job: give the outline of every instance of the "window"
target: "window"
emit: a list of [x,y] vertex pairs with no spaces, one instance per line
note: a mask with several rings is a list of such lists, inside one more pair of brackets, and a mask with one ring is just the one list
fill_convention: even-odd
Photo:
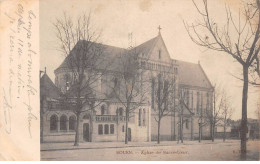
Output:
[[189,129],[189,120],[187,118],[186,123],[186,129]]
[[101,107],[101,115],[104,115],[105,113],[105,106],[103,104]]
[[60,118],[60,130],[67,130],[67,124],[66,126],[67,118],[65,115],[62,115]]
[[124,124],[122,127],[122,132],[124,132]]
[[105,124],[104,129],[104,134],[109,134],[109,125],[107,124]]
[[141,126],[141,118],[142,112],[140,108],[139,110],[139,114],[138,121],[138,125]]
[[101,135],[103,134],[103,126],[104,125],[100,124],[98,126],[98,134]]
[[187,106],[190,107],[190,93],[188,89],[187,92]]
[[159,50],[159,56],[158,56],[160,60],[161,58],[161,50]]
[[197,114],[199,113],[199,109],[200,103],[199,105],[200,101],[200,95],[198,91],[197,94]]
[[194,110],[193,101],[193,91],[191,91],[191,106],[192,110]]
[[152,90],[151,95],[152,101],[151,99],[152,103],[152,108],[154,108],[154,98],[155,84],[155,80],[156,79],[152,78]]
[[114,124],[110,124],[110,134],[114,134]]
[[69,119],[69,130],[75,130],[76,129],[76,125],[75,127],[76,123],[76,117],[74,116],[70,116]]
[[118,112],[119,116],[123,116],[123,108],[119,108],[119,114]]
[[146,119],[145,121],[146,116],[145,109],[143,109],[143,126],[145,126],[146,122],[145,123]]
[[58,129],[57,125],[58,123],[58,117],[56,115],[52,115],[50,118],[50,131],[57,131]]
[[209,93],[207,93],[207,105],[206,103],[207,107],[206,107],[208,111],[209,109]]

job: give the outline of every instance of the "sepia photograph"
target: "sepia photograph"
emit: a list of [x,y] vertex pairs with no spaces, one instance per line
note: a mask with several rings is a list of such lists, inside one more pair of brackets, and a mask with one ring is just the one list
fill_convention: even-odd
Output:
[[39,36],[40,60],[39,73],[40,129],[40,160],[47,161],[246,161],[258,161],[260,148],[259,133],[260,103],[259,94],[260,80],[259,58],[260,44],[260,0],[107,0],[39,0]]

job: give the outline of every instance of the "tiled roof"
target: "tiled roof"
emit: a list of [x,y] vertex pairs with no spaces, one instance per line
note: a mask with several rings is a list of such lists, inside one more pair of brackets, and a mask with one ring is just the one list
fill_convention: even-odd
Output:
[[50,98],[56,99],[60,97],[61,97],[62,93],[59,90],[51,80],[48,76],[49,75],[45,74],[41,77],[40,82],[40,95],[43,96]]
[[208,88],[208,89],[213,87],[211,84],[204,71],[200,64],[196,64],[182,61],[177,61],[178,65],[179,65],[179,69],[178,73],[179,77],[179,83],[182,85],[186,85],[196,87]]

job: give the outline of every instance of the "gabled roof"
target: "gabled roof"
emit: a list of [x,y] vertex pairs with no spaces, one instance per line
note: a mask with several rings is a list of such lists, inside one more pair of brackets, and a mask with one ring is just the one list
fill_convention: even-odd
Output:
[[154,46],[158,40],[159,39],[159,35],[157,36],[156,37],[149,40],[143,43],[136,47],[136,51],[138,52],[142,52],[143,54],[147,55]]
[[40,95],[45,97],[47,98],[51,98],[56,99],[60,97],[61,97],[62,93],[60,91],[51,80],[46,73],[41,77],[40,82]]
[[[113,46],[97,43],[93,43],[91,42],[94,45],[90,46],[94,48],[96,47],[100,47],[98,48],[102,49],[102,56],[105,58],[101,58],[99,66],[99,69],[104,69],[120,71],[122,66],[119,66],[120,62],[120,55],[124,54],[127,55],[127,53],[131,53],[134,51],[139,54],[141,53],[146,55],[152,50],[159,39],[163,39],[162,38],[160,34],[159,35],[130,50]],[[60,69],[63,68],[68,68],[68,61],[70,56],[72,55],[76,55],[77,48],[82,47],[82,44],[88,44],[90,43],[89,41],[81,40],[82,41],[78,41],[78,42],[67,57],[64,60],[61,64],[55,71],[55,72]],[[109,69],[108,67],[109,65]]]
[[200,64],[196,64],[182,61],[177,61],[178,65],[179,65],[179,69],[178,73],[179,77],[179,81],[180,85],[186,85],[194,87],[199,87],[203,88],[212,89],[213,87],[203,69]]
[[[94,44],[90,46],[91,48],[96,49],[94,48],[99,48],[102,52],[102,56],[100,56],[100,61],[99,61],[96,63],[100,62],[100,64],[97,64],[100,70],[101,69],[105,69],[104,66],[108,66],[106,65],[113,66],[109,63],[112,62],[115,58],[116,56],[123,53],[126,49],[113,46],[97,43],[95,43],[83,40],[80,40],[75,46],[70,53],[64,60],[61,64],[55,71],[55,72],[60,69],[63,68],[68,68],[68,63],[69,57],[71,57],[73,55],[77,55],[76,52],[79,53],[83,52],[81,51],[77,51],[79,47],[84,47],[83,43],[84,44]],[[114,61],[113,64],[115,63]],[[112,69],[111,67],[110,69]]]

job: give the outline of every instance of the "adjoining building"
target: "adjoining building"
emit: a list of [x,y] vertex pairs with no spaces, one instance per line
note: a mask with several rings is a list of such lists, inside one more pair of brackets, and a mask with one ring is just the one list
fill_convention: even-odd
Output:
[[[161,140],[174,140],[179,139],[180,133],[180,120],[181,118],[184,139],[189,140],[198,139],[200,130],[204,139],[210,137],[211,125],[204,123],[205,118],[212,110],[212,105],[213,87],[202,68],[200,63],[196,64],[175,60],[171,58],[161,35],[159,31],[158,36],[134,48],[139,52],[138,60],[143,69],[147,70],[145,76],[149,76],[150,81],[149,85],[150,91],[147,97],[147,101],[140,105],[130,116],[128,129],[129,133],[128,140],[137,142],[152,141],[157,139],[156,107],[154,97],[154,91],[153,79],[162,73],[166,77],[174,80],[175,87],[170,100],[174,105],[170,108],[168,115],[163,118],[161,124]],[[74,141],[75,137],[76,120],[76,114],[74,113],[75,105],[73,98],[69,98],[64,96],[69,86],[76,77],[67,69],[66,58],[55,71],[55,85],[45,72],[40,79],[41,110],[43,121],[42,127],[43,133],[43,142],[67,142]],[[124,105],[112,95],[111,85],[120,85],[120,80],[116,75],[121,73],[114,62],[115,66],[99,79],[95,83],[97,92],[93,94],[99,103],[94,110],[88,110],[89,106],[85,104],[83,112],[80,115],[80,142],[86,142],[113,141],[124,141],[125,137],[125,118]],[[123,51],[128,51],[130,50],[102,44],[107,60],[114,60]],[[182,112],[180,112],[180,93],[186,93],[184,98],[186,103],[182,108]],[[84,41],[80,41],[76,44],[84,44]],[[145,56],[149,56],[149,60],[144,60]]]

